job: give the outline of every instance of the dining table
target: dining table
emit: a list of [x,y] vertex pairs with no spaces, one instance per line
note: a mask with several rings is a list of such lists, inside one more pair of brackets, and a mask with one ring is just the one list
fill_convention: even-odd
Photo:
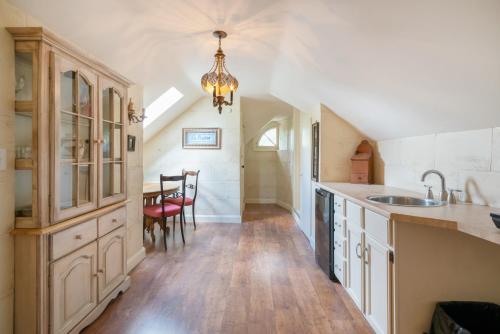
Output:
[[[143,182],[143,206],[149,206],[157,204],[157,200],[161,195],[161,190],[159,182]],[[149,217],[143,216],[144,228],[144,232],[149,232],[154,243],[155,242],[154,229],[154,221]],[[165,196],[171,195],[179,190],[179,184],[176,182],[163,182],[163,188]],[[169,231],[169,227],[167,227],[167,232]]]

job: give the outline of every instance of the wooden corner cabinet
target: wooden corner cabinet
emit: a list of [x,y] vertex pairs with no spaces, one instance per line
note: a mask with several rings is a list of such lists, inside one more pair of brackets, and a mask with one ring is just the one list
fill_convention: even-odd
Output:
[[15,228],[12,233],[15,237],[15,333],[77,333],[100,315],[110,301],[130,286],[126,265],[126,137],[127,127],[125,105],[130,81],[99,63],[86,57],[81,51],[42,28],[7,28],[13,37],[15,45],[15,134],[16,156]]

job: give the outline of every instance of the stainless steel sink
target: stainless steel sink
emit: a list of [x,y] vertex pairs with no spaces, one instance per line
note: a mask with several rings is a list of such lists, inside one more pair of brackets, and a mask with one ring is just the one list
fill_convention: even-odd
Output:
[[390,205],[398,206],[421,207],[435,207],[442,206],[446,204],[446,202],[438,200],[430,199],[424,199],[412,197],[405,196],[385,195],[374,195],[372,196],[368,196],[367,199],[374,202]]

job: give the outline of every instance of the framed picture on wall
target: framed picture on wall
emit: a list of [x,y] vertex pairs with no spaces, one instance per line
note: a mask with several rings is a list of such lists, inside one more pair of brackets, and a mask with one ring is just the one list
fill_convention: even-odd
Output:
[[221,128],[182,128],[182,139],[183,149],[221,149]]
[[127,149],[130,153],[131,152],[135,151],[135,147],[136,137],[131,135],[128,135],[127,138]]
[[319,122],[316,122],[312,124],[312,150],[311,155],[312,153],[311,162],[312,166],[311,170],[311,174],[312,180],[316,181],[317,183],[319,180],[319,153],[320,155],[319,148]]

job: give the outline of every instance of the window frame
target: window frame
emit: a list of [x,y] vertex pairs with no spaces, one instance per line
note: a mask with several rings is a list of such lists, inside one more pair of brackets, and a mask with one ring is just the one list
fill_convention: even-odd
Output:
[[[279,151],[280,145],[280,139],[279,124],[275,123],[271,123],[263,128],[259,133],[254,142],[254,151],[266,151],[270,152]],[[259,143],[263,136],[271,129],[276,129],[276,144],[273,146],[259,146]]]

